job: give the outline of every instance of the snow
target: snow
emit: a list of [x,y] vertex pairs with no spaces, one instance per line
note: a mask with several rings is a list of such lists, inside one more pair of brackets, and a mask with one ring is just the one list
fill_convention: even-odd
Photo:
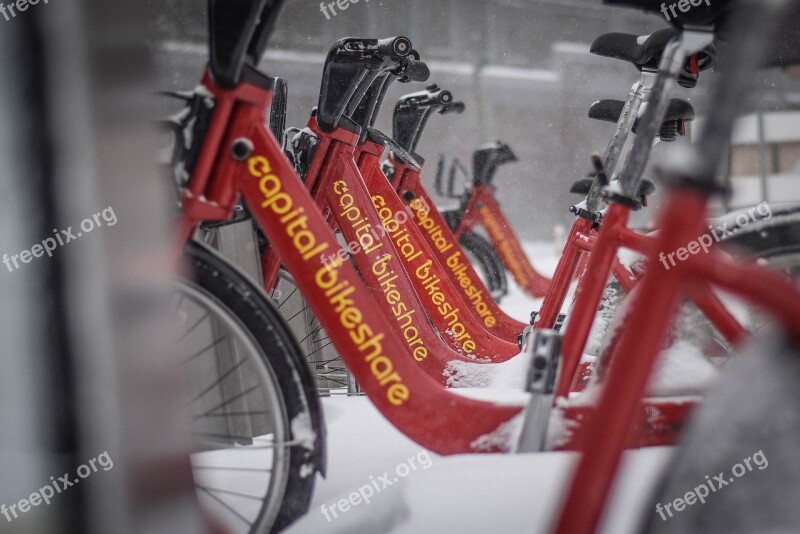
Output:
[[293,439],[307,449],[313,450],[316,437],[316,435],[312,427],[310,416],[306,413],[301,413],[294,418],[291,423],[291,431]]
[[[548,532],[577,456],[573,453],[557,452],[526,454],[480,454],[443,457],[430,452],[431,464],[429,469],[416,469],[374,495],[368,504],[363,502],[328,520],[322,512],[322,505],[331,506],[386,473],[392,474],[398,466],[419,455],[422,450],[391,426],[364,397],[333,397],[322,400],[328,424],[329,450],[329,473],[327,481],[319,478],[309,513],[287,530],[289,534],[321,533],[375,534],[379,533],[416,534],[423,532],[508,533],[524,532],[537,534]],[[672,448],[649,448],[627,452],[602,532],[618,534],[632,533],[661,473],[670,457]]]
[[677,342],[662,353],[649,387],[649,394],[654,396],[683,395],[690,393],[699,393],[707,389],[711,384],[718,374],[717,369],[700,350],[689,342],[681,340]]

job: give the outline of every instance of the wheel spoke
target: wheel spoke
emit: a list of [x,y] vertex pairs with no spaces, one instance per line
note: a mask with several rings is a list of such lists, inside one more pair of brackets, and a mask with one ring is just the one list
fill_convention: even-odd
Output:
[[230,369],[220,376],[215,382],[211,384],[202,391],[190,401],[190,404],[196,401],[206,394],[211,391],[217,386],[224,380],[231,375],[242,366],[247,360],[243,358]]
[[256,385],[252,386],[246,390],[239,394],[234,396],[229,399],[205,412],[200,415],[207,415],[213,413],[214,411],[224,407],[233,402],[247,395],[260,387],[257,383]]
[[233,509],[230,505],[225,502],[206,488],[199,486],[195,486],[199,489],[218,502],[226,508],[233,514],[247,525],[252,527],[253,523],[252,522],[240,514],[237,510]]
[[188,363],[204,353],[212,349],[222,342],[228,338],[227,334],[212,342],[211,344],[197,352],[192,355],[183,362],[184,364]]
[[186,331],[178,340],[178,341],[182,341],[184,339],[196,329],[204,320],[210,316],[209,312],[206,312],[203,316]]

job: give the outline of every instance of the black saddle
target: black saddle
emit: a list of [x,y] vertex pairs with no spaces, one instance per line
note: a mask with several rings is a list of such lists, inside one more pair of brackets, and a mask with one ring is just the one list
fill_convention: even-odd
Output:
[[[698,5],[691,4],[684,12],[680,10],[677,0],[664,1],[660,0],[602,0],[606,4],[634,8],[663,17],[676,27],[699,26],[713,27],[724,44],[725,40],[735,38],[728,30],[730,16],[736,4],[736,0],[704,0]],[[764,58],[764,67],[787,67],[800,63],[800,3],[795,2],[786,16],[781,28],[772,28],[766,31],[776,31],[781,33]],[[670,8],[675,5],[675,18]]]
[[[602,35],[595,40],[590,48],[590,52],[596,55],[618,59],[631,63],[641,71],[656,71],[660,60],[667,45],[679,34],[679,30],[672,28],[665,28],[647,36],[640,36],[633,34],[613,32]],[[711,45],[697,55],[697,72],[705,71],[714,65],[717,55],[715,45]],[[689,88],[694,87],[697,82],[697,78],[688,61],[680,75],[678,82],[681,86]]]
[[[683,131],[683,127],[685,122],[694,120],[695,114],[693,107],[688,101],[681,99],[671,99],[668,110],[659,132],[659,137],[664,141],[673,141],[677,138],[677,134]],[[590,108],[588,116],[593,119],[616,123],[619,119],[625,104],[623,101],[611,99],[605,99],[594,103]],[[637,118],[632,129],[633,133],[637,133],[639,125],[639,118]]]

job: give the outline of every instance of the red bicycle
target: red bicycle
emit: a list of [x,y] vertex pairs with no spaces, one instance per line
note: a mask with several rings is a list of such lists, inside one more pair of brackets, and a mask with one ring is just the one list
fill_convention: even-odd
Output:
[[[507,294],[508,285],[505,273],[510,273],[517,285],[531,297],[538,298],[545,296],[550,286],[550,279],[538,272],[531,263],[509,221],[496,197],[494,180],[498,167],[518,160],[509,145],[498,141],[478,148],[473,154],[472,179],[461,195],[455,190],[457,174],[469,175],[458,159],[453,160],[448,176],[447,184],[443,184],[444,160],[440,160],[436,181],[436,188],[440,196],[458,200],[459,204],[457,208],[443,212],[446,221],[463,248],[472,252],[497,301]],[[489,238],[488,242],[477,230],[482,228]]]

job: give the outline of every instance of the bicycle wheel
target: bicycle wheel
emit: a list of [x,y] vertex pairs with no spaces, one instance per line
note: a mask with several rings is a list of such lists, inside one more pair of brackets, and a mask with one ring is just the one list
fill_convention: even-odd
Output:
[[270,293],[270,298],[297,340],[304,358],[312,370],[318,391],[326,396],[332,393],[355,394],[359,392],[358,387],[316,316],[297,286],[291,274],[281,267],[276,285]]
[[466,231],[458,240],[472,265],[476,267],[479,276],[486,286],[494,300],[498,302],[508,294],[508,280],[504,266],[493,246],[481,235]]
[[[748,257],[762,264],[775,268],[794,280],[800,280],[800,208],[793,208],[784,213],[776,213],[772,219],[736,229],[732,235],[728,236],[720,242],[727,252],[736,257]],[[766,323],[766,317],[758,310],[751,306],[747,308],[751,329],[756,332]]]
[[180,328],[178,339],[188,358],[183,362],[193,388],[187,410],[195,440],[192,464],[198,498],[201,504],[231,532],[252,533],[278,532],[308,510],[317,470],[324,472],[324,446],[325,432],[318,398],[297,345],[279,316],[256,287],[214,251],[193,241],[185,248],[185,260],[193,275],[191,279],[179,279],[174,297],[175,316]]

